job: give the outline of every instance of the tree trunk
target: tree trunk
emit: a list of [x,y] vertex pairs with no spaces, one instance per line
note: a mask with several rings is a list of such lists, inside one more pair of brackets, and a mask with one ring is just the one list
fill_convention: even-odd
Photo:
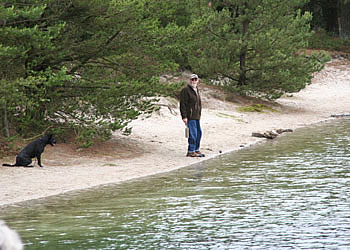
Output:
[[[246,59],[247,49],[247,45],[243,45],[240,52],[240,66],[239,83],[237,83],[241,86],[246,85],[247,80],[246,73]],[[244,38],[247,33],[248,33],[248,29],[249,21],[247,17],[243,22],[242,25],[242,34]],[[248,8],[248,3],[246,2],[244,6],[245,9],[244,8],[243,13],[240,13],[240,15],[243,14],[244,16],[246,8],[247,10]]]
[[350,39],[350,2],[345,0],[339,0],[339,24],[339,35],[341,38]]
[[3,124],[4,126],[4,135],[5,137],[9,137],[10,136],[9,131],[9,126],[7,112],[7,107],[5,103],[4,112]]
[[245,85],[247,80],[246,75],[246,57],[247,47],[245,46],[241,49],[240,58],[240,70],[239,81],[239,85],[241,86]]

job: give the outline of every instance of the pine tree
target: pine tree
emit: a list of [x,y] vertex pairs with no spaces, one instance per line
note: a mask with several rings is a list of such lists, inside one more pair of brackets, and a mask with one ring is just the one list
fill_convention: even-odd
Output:
[[177,68],[174,58],[181,56],[177,36],[189,21],[189,15],[185,13],[179,14],[182,10],[178,2],[167,0],[160,4],[151,0],[125,0],[121,1],[105,0],[46,0],[42,1],[28,0],[25,1],[8,1],[0,6],[0,11],[2,23],[0,41],[0,71],[1,77],[0,116],[6,125],[6,136],[10,126],[20,134],[37,133],[52,125],[58,130],[72,129],[84,146],[89,146],[95,137],[108,138],[112,131],[119,130],[130,133],[129,123],[141,114],[148,114],[154,110],[154,97],[169,87],[158,83],[156,76],[160,74]]
[[25,123],[31,120],[37,119],[41,120],[45,104],[47,100],[45,96],[47,88],[59,82],[65,74],[62,67],[55,72],[51,71],[49,67],[44,68],[40,67],[49,60],[55,50],[52,40],[56,38],[63,27],[63,23],[56,23],[50,26],[47,25],[47,20],[43,19],[43,14],[46,7],[45,1],[33,1],[7,1],[0,5],[0,79],[0,115],[5,135],[9,137],[9,127],[13,121],[20,127],[30,126],[34,124]]
[[272,0],[261,1],[257,0],[231,0],[229,1],[213,1],[212,6],[207,9],[207,13],[199,19],[191,29],[198,30],[198,37],[193,45],[196,49],[190,60],[191,64],[195,71],[209,78],[220,78],[222,84],[232,91],[238,91],[242,93],[251,94],[271,99],[277,98],[286,92],[296,92],[304,88],[306,84],[311,82],[313,72],[320,70],[323,59],[313,55],[308,57],[301,50],[306,47],[308,39],[311,35],[309,24],[312,17],[310,13],[302,14],[298,7],[303,5],[306,1]]
[[339,6],[339,30],[339,35],[341,38],[350,39],[350,1],[348,0],[339,0],[338,6]]

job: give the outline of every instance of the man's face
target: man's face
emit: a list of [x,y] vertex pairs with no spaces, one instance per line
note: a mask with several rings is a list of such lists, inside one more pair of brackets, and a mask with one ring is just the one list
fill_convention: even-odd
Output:
[[197,78],[192,78],[190,79],[191,83],[191,84],[196,85],[197,84],[199,79]]

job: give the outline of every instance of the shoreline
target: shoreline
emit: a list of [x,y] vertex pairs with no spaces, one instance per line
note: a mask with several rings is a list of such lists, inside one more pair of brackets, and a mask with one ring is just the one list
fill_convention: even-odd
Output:
[[[33,168],[1,168],[0,193],[0,207],[10,206],[21,202],[34,200],[75,191],[98,187],[102,185],[115,184],[138,179],[144,177],[168,172],[188,166],[261,143],[268,139],[252,137],[252,132],[263,132],[275,129],[295,129],[337,119],[330,115],[350,113],[350,60],[334,60],[326,64],[322,71],[315,74],[311,84],[301,91],[289,97],[284,97],[277,100],[273,108],[276,112],[268,111],[261,113],[239,113],[236,108],[243,104],[228,102],[223,99],[214,98],[218,93],[214,90],[203,86],[202,92],[203,106],[201,124],[203,132],[201,151],[207,156],[203,158],[194,158],[186,157],[187,141],[184,135],[184,127],[177,106],[173,105],[173,111],[162,105],[159,111],[150,118],[146,119],[141,118],[132,122],[133,132],[130,136],[124,136],[119,133],[115,133],[110,141],[88,150],[78,150],[59,143],[54,147],[48,146],[45,150],[42,161],[45,168],[39,168],[36,163]],[[7,162],[13,162],[15,156],[0,159],[0,164]],[[161,99],[165,104],[169,105],[168,99]]]

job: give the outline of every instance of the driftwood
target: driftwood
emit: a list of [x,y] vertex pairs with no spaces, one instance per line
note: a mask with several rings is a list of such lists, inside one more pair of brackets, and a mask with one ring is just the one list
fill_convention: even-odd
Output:
[[174,106],[175,105],[167,104],[161,104],[157,103],[157,104],[154,105],[156,106],[160,106],[158,107],[162,106],[167,107],[172,115],[176,115],[179,114],[175,111]]
[[334,114],[330,116],[332,117],[338,118],[343,117],[350,117],[350,113],[347,113],[343,114]]
[[253,137],[257,137],[262,138],[272,139],[276,138],[279,134],[281,134],[285,132],[293,132],[293,130],[291,129],[278,129],[276,130],[272,130],[264,132],[253,132],[252,135]]

